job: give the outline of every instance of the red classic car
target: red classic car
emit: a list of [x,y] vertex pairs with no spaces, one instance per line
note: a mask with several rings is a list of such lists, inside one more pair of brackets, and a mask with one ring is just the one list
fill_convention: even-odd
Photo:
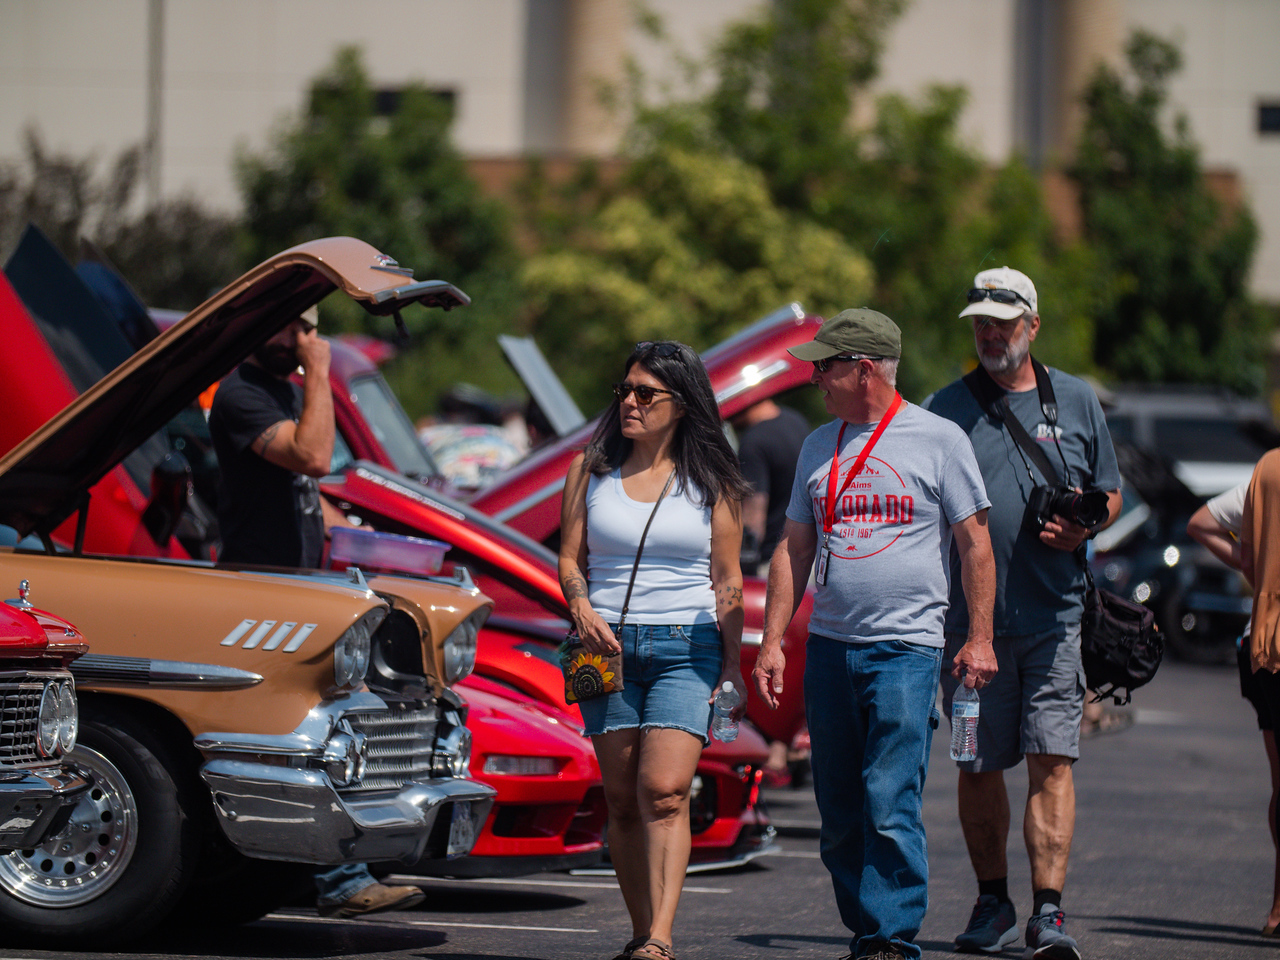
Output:
[[[79,798],[88,790],[91,781],[65,759],[75,746],[78,732],[78,711],[74,682],[68,666],[87,649],[84,639],[68,622],[33,606],[28,599],[28,581],[18,584],[18,596],[0,604],[0,711],[4,719],[4,735],[0,739],[0,853],[36,848],[53,836],[67,836],[70,842],[80,844],[81,824],[70,821]],[[8,861],[0,860],[0,872]]]

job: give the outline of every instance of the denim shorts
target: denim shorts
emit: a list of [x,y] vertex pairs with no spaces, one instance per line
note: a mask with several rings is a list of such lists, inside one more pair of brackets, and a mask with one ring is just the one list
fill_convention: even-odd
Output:
[[[710,718],[709,700],[722,669],[722,645],[720,631],[716,622],[689,625],[626,625],[618,636],[623,650],[623,690],[579,703],[587,737],[625,729],[672,728],[686,731],[707,743]],[[617,635],[617,625],[611,625]]]

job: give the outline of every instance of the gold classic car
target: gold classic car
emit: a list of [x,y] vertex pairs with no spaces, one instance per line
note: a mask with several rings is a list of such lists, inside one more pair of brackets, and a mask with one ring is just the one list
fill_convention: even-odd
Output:
[[[393,313],[415,303],[446,307],[467,302],[464,294],[442,281],[415,283],[391,260],[362,242],[339,238],[286,251],[242,277],[99,381],[0,460],[0,521],[37,546],[0,549],[0,583],[37,582],[40,603],[74,622],[94,644],[73,666],[80,707],[79,741],[69,758],[94,785],[72,809],[69,828],[50,841],[0,856],[0,922],[8,938],[51,944],[90,942],[97,947],[139,935],[161,923],[224,925],[258,918],[309,885],[315,865],[388,860],[408,863],[468,854],[492,803],[493,789],[465,776],[471,748],[464,701],[449,688],[473,669],[477,633],[493,607],[464,570],[451,577],[367,577],[354,567],[343,573],[221,566],[199,561],[102,556],[85,550],[86,531],[125,488],[98,484],[196,396],[304,310],[355,275],[365,286],[346,291],[370,310]],[[137,534],[167,543],[186,492],[170,456],[153,486],[154,500]]]

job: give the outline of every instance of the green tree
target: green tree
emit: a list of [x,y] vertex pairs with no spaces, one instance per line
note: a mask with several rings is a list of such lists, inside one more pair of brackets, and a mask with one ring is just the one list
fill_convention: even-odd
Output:
[[[472,296],[471,306],[451,312],[421,311],[404,317],[413,339],[386,371],[389,380],[412,416],[429,412],[442,388],[463,379],[495,391],[515,383],[496,347],[496,334],[509,329],[516,309],[516,257],[504,208],[482,194],[450,139],[451,106],[420,84],[404,88],[391,116],[379,116],[376,96],[356,48],[340,49],[329,69],[312,83],[305,111],[282,127],[266,155],[243,154],[236,164],[246,211],[243,245],[246,256],[255,262],[299,242],[326,236],[349,235],[363,239],[414,270],[417,279],[446,279]],[[336,298],[321,310],[328,329],[358,330],[389,338],[395,335],[391,320],[372,316]]]
[[704,349],[775,309],[797,300],[812,312],[827,314],[865,297],[871,286],[870,264],[835,233],[775,206],[759,171],[731,157],[664,146],[634,160],[620,181],[601,190],[590,213],[561,245],[531,257],[522,274],[530,313],[527,324],[541,342],[555,345],[553,361],[572,393],[601,406],[621,361],[638,340],[670,338]]
[[974,362],[971,327],[956,318],[964,304],[963,293],[980,268],[1008,264],[1028,272],[1046,293],[1043,333],[1036,350],[1046,360],[1073,370],[1093,369],[1089,297],[1073,278],[1087,272],[1088,253],[1057,241],[1036,178],[1018,158],[994,171],[958,137],[958,120],[967,95],[958,87],[934,87],[916,103],[895,94],[878,99],[871,123],[856,128],[850,120],[876,74],[884,33],[905,5],[897,0],[776,0],[749,21],[731,27],[711,54],[709,92],[648,104],[638,91],[632,95],[636,124],[629,141],[650,149],[659,142],[735,158],[760,172],[774,201],[794,218],[828,228],[871,261],[876,279],[872,291],[849,289],[840,306],[858,305],[860,297],[893,317],[903,329],[905,353],[899,379],[904,392],[917,398],[955,377]]
[[39,227],[73,264],[79,258],[81,237],[93,240],[150,306],[189,310],[205,300],[211,291],[235,278],[240,269],[234,246],[236,226],[233,218],[206,210],[196,198],[185,196],[169,199],[135,212],[143,156],[140,147],[125,149],[101,175],[94,160],[48,153],[35,129],[26,133],[22,159],[0,166],[0,257],[7,257],[29,222]]
[[1169,80],[1182,66],[1178,47],[1149,33],[1137,31],[1126,44],[1127,73],[1099,67],[1082,96],[1088,115],[1070,174],[1079,186],[1087,242],[1097,254],[1098,272],[1092,282],[1104,294],[1098,306],[1095,350],[1098,362],[1126,380],[1218,383],[1255,393],[1262,380],[1264,316],[1247,292],[1247,279],[1259,232],[1248,209],[1223,205],[1208,189],[1185,115],[1164,122]]

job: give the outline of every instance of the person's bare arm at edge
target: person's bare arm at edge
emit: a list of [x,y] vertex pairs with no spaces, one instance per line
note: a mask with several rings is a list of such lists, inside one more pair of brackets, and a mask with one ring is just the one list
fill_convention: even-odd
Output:
[[[746,709],[747,691],[741,672],[740,652],[744,618],[743,595],[743,581],[740,564],[740,554],[743,528],[740,504],[721,497],[713,508],[711,520],[711,541],[710,574],[716,605],[716,613],[722,639],[722,671],[715,689],[719,690],[725,681],[731,681],[742,696],[739,705],[733,712],[733,719],[740,720]],[[714,699],[714,690],[708,702]]]
[[1118,518],[1122,503],[1122,495],[1120,490],[1107,491],[1108,517],[1094,528],[1084,528],[1056,514],[1052,521],[1046,522],[1040,534],[1041,541],[1051,547],[1068,552],[1076,550],[1089,536],[1091,532],[1095,533],[1107,528]]
[[987,526],[987,510],[983,509],[951,526],[961,564],[962,585],[969,613],[969,628],[967,641],[956,655],[951,673],[957,679],[964,678],[965,687],[983,686],[997,674],[997,664],[992,644],[993,634],[993,610],[996,577],[994,559]]
[[1204,546],[1219,560],[1236,570],[1241,569],[1241,560],[1240,543],[1214,516],[1206,505],[1201,505],[1187,523],[1187,534]]
[[778,697],[783,691],[783,676],[786,659],[781,646],[783,635],[803,597],[818,545],[816,529],[813,525],[799,523],[788,518],[780,540],[771,558],[766,601],[764,635],[753,673],[756,689],[762,700],[773,710],[778,706]]
[[252,442],[253,451],[275,465],[294,472],[318,478],[328,474],[335,441],[335,417],[329,381],[330,351],[328,342],[319,337],[313,328],[297,335],[298,356],[304,372],[302,413],[297,423],[285,419],[269,427]]
[[586,529],[587,525],[586,492],[590,474],[583,466],[584,456],[579,454],[573,461],[569,469],[562,498],[561,541],[558,564],[559,580],[574,625],[584,646],[590,653],[611,654],[620,652],[621,647],[609,626],[590,605],[585,571],[588,565]]

